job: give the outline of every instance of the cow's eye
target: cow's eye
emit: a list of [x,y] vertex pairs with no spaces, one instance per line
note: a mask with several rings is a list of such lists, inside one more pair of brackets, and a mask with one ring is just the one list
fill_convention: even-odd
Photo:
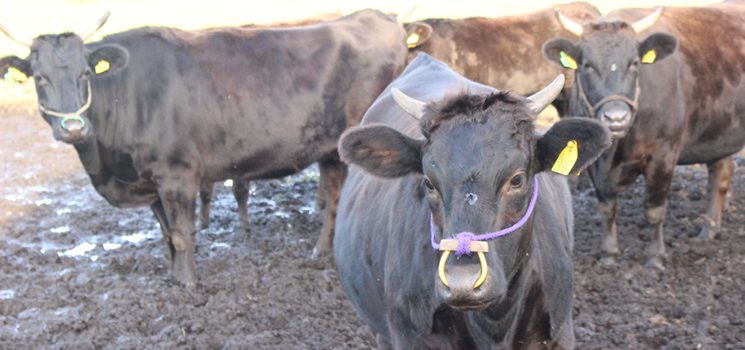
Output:
[[632,62],[629,67],[629,70],[634,70],[638,69],[638,67],[640,63],[638,59],[637,59],[633,61]]
[[525,175],[523,174],[516,174],[510,181],[511,189],[518,189],[522,187],[524,185],[525,181]]
[[38,85],[43,86],[47,85],[48,83],[46,79],[43,76],[39,75],[35,75],[34,78],[35,81]]
[[430,193],[434,192],[435,189],[431,182],[427,179],[425,178],[423,181],[423,182],[427,189]]
[[584,63],[583,66],[583,70],[586,72],[594,72],[594,70],[593,66],[589,63]]

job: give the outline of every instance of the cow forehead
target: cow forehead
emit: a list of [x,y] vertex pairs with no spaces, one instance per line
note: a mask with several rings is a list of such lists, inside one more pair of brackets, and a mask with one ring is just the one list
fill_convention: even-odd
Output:
[[615,33],[595,33],[587,38],[583,46],[583,58],[598,60],[619,60],[617,61],[632,59],[637,55],[636,42],[633,38]]
[[464,178],[468,178],[477,173],[489,178],[499,177],[504,172],[512,173],[517,167],[525,166],[530,156],[530,147],[525,141],[522,133],[518,131],[514,125],[507,126],[506,123],[476,123],[470,121],[441,126],[430,136],[430,144],[424,156],[424,172],[435,174],[447,181],[454,181],[459,182]]
[[35,38],[30,50],[36,54],[38,63],[51,65],[55,67],[66,67],[80,63],[85,64],[84,43],[80,37],[71,33],[66,33],[55,35],[43,35]]

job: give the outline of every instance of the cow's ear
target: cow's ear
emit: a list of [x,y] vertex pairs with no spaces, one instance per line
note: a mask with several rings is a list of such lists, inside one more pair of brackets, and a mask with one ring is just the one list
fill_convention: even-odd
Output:
[[405,24],[405,29],[407,33],[407,46],[410,48],[418,47],[428,40],[431,36],[433,29],[429,24],[422,22],[417,21],[411,23]]
[[562,67],[572,69],[578,69],[578,64],[581,60],[581,52],[578,47],[565,38],[553,38],[544,43],[542,49],[545,57],[550,61]]
[[639,53],[642,63],[649,64],[656,62],[665,58],[671,54],[674,53],[678,45],[678,41],[675,36],[665,33],[656,33],[651,35],[639,44]]
[[2,76],[6,82],[13,84],[14,83],[26,81],[28,77],[32,76],[33,74],[30,63],[27,61],[16,56],[12,55],[13,56],[7,56],[0,58],[0,76]]
[[128,51],[123,46],[113,44],[98,47],[94,50],[89,52],[87,57],[88,63],[91,68],[96,75],[107,75],[112,74],[126,67],[128,63],[129,55]]
[[413,172],[418,173],[422,172],[421,142],[403,134],[389,127],[381,125],[366,125],[349,129],[342,136],[339,142],[339,152],[344,163],[358,165],[375,176],[390,178],[399,177]]
[[590,118],[570,117],[559,121],[542,137],[537,141],[536,154],[538,161],[538,172],[542,171],[551,170],[565,175],[569,173],[576,173],[596,160],[612,143],[612,137],[607,127],[599,121]]

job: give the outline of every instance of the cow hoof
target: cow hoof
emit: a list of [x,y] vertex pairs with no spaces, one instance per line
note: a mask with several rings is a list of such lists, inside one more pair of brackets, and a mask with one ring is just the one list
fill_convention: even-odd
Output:
[[664,263],[662,258],[657,256],[649,257],[646,263],[645,266],[649,268],[655,268],[661,271],[665,271]]
[[208,221],[200,221],[199,224],[199,228],[200,230],[207,229],[209,226],[210,222]]
[[182,280],[180,279],[176,276],[172,276],[172,280],[173,284],[181,287],[189,289],[193,289],[196,288],[198,282],[196,278],[194,278],[186,280]]
[[606,255],[602,257],[601,257],[600,261],[603,265],[612,266],[617,264],[617,263],[615,255]]
[[720,229],[714,227],[710,227],[704,226],[701,230],[699,234],[696,238],[698,239],[696,240],[710,241],[715,239],[720,232]]
[[326,256],[330,255],[331,251],[330,249],[326,248],[324,248],[314,247],[311,255],[310,259],[315,260],[326,257]]

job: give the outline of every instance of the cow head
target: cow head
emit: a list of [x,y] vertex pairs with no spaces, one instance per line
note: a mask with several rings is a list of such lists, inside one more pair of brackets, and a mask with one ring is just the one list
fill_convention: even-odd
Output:
[[15,33],[0,23],[0,30],[13,40],[29,48],[31,52],[24,60],[14,55],[0,58],[0,72],[4,73],[11,67],[29,77],[34,76],[40,114],[52,126],[55,139],[72,144],[87,141],[93,134],[93,127],[88,116],[88,110],[92,99],[90,81],[92,75],[110,75],[126,66],[128,59],[128,51],[117,45],[103,45],[91,51],[84,46],[84,41],[93,35],[108,19],[110,12],[108,12],[92,26],[76,34],[71,32],[56,34],[41,35],[33,39]]
[[568,30],[580,36],[580,41],[575,44],[563,38],[555,38],[548,41],[543,45],[543,53],[551,61],[561,66],[575,70],[575,79],[579,101],[586,115],[600,120],[608,126],[615,138],[621,138],[626,135],[636,116],[638,98],[640,93],[639,86],[640,65],[658,62],[676,51],[678,41],[674,36],[664,33],[655,33],[642,42],[637,42],[634,36],[655,23],[663,13],[663,6],[653,14],[633,24],[618,21],[614,22],[600,22],[580,25],[571,21],[556,11],[557,19]]
[[[477,96],[466,92],[427,104],[411,98],[394,89],[393,96],[402,109],[419,120],[424,139],[415,139],[384,125],[367,125],[349,129],[341,138],[339,148],[343,161],[360,166],[373,175],[390,178],[414,174],[422,179],[417,192],[427,201],[435,225],[442,234],[436,240],[453,237],[462,232],[481,234],[500,230],[516,223],[525,215],[534,189],[534,175],[551,168],[562,151],[572,139],[578,143],[578,158],[571,171],[575,172],[591,163],[610,145],[610,134],[601,123],[587,118],[570,118],[559,121],[544,136],[536,135],[533,123],[535,116],[557,96],[564,86],[564,79],[562,75],[548,87],[528,99],[505,92]],[[507,235],[488,241],[488,250],[484,259],[488,267],[485,280],[475,288],[475,283],[482,275],[481,259],[476,255],[450,256],[445,263],[444,272],[447,283],[435,274],[437,292],[449,305],[459,310],[480,310],[506,295],[507,288],[528,260],[532,245],[533,220],[536,211],[521,228]]]

